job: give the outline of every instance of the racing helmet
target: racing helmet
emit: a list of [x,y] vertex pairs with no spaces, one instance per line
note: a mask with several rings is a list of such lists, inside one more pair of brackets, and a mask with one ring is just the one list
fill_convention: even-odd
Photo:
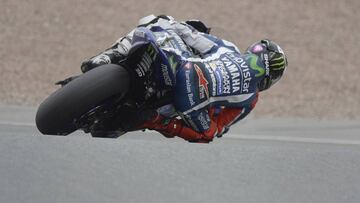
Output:
[[266,71],[265,76],[258,84],[258,88],[260,92],[269,88],[277,82],[281,77],[288,64],[286,56],[280,46],[273,42],[267,39],[265,39],[251,45],[246,51],[247,54],[254,54],[258,56],[265,64]]

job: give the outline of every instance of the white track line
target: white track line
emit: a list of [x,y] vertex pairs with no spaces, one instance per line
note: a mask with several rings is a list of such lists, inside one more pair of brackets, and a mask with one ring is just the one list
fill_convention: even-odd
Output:
[[[340,139],[324,138],[311,138],[301,137],[279,136],[255,135],[233,134],[226,134],[225,133],[224,138],[240,139],[249,140],[271,141],[276,141],[295,142],[306,143],[327,144],[333,144],[352,145],[360,145],[360,140],[344,140]],[[16,126],[31,127],[36,127],[35,123],[18,122],[4,121],[0,121],[0,125]],[[149,131],[145,131],[148,133],[154,133],[156,132]]]
[[324,138],[312,138],[300,137],[280,136],[275,136],[255,135],[250,135],[230,134],[225,134],[224,137],[239,139],[250,140],[272,141],[276,141],[297,142],[306,143],[327,144],[333,144],[354,145],[360,145],[360,140],[344,140],[340,139]]
[[37,126],[33,123],[19,122],[4,121],[0,121],[0,125],[3,125],[16,126],[32,127],[36,127]]

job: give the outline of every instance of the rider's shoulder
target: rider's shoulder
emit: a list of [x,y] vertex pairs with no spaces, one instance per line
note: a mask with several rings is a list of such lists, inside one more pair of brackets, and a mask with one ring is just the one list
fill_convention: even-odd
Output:
[[241,54],[241,53],[237,46],[233,43],[224,39],[220,40],[222,41],[223,45],[229,48],[230,49],[234,50],[236,53]]
[[233,43],[227,40],[211,34],[201,33],[199,33],[216,44],[217,49],[213,49],[212,51],[216,51],[221,48],[224,49],[228,50],[230,52],[235,52],[241,54],[241,53],[237,46]]

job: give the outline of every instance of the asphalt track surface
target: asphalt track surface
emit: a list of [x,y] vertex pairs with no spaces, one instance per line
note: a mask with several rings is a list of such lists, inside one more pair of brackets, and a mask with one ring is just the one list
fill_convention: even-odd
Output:
[[360,202],[360,122],[323,122],[308,120],[249,119],[233,128],[229,135],[210,144],[191,144],[178,139],[167,139],[155,133],[132,133],[116,139],[106,139],[92,138],[84,133],[78,132],[66,137],[48,136],[40,135],[34,124],[35,108],[0,106],[0,202],[10,203],[15,202],[146,202],[353,202]]

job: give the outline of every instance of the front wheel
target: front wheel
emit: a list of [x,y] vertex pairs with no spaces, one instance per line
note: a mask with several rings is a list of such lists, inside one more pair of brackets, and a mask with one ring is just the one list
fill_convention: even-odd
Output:
[[113,64],[107,64],[89,71],[72,81],[49,96],[39,107],[36,116],[36,123],[37,127],[41,133],[51,135],[66,135],[78,129],[77,128],[74,121],[78,119],[83,115],[109,98],[115,96],[118,98],[122,98],[128,91],[130,84],[130,80],[128,72],[121,66]]

